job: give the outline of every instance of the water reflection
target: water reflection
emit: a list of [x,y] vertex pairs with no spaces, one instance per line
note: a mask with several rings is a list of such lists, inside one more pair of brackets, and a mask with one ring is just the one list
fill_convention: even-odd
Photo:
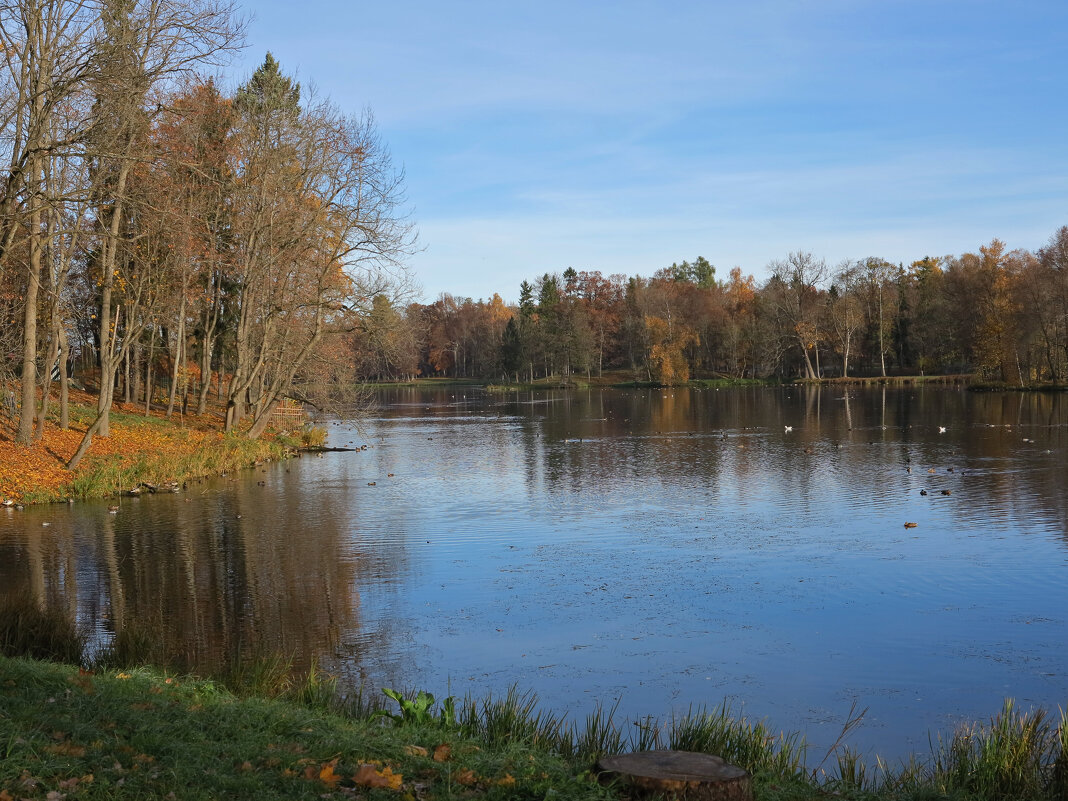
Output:
[[28,589],[40,605],[66,605],[92,633],[91,646],[98,647],[129,626],[149,627],[177,662],[201,670],[218,670],[238,655],[277,650],[296,655],[298,668],[338,644],[341,632],[358,632],[359,582],[375,558],[363,559],[357,552],[338,558],[350,534],[345,515],[330,509],[329,498],[311,500],[301,491],[299,462],[297,468],[276,466],[236,480],[201,483],[183,494],[123,499],[119,513],[111,514],[104,503],[77,504],[72,508],[37,508],[9,515],[0,537],[0,601]]
[[801,386],[776,389],[515,392],[389,390],[362,430],[331,424],[332,444],[368,444],[368,450],[306,458],[194,487],[180,495],[125,500],[117,516],[92,503],[0,515],[0,594],[20,593],[73,610],[103,640],[132,622],[152,621],[174,652],[207,666],[262,646],[294,653],[302,666],[316,659],[350,685],[417,687],[440,693],[498,692],[517,682],[555,710],[581,716],[596,702],[620,702],[624,715],[664,715],[728,699],[780,727],[803,729],[816,744],[833,741],[853,698],[872,710],[853,744],[892,757],[927,746],[926,732],[995,713],[1006,695],[1054,709],[1068,698],[1066,458],[1068,409],[1061,394],[981,394],[921,386],[867,390]]

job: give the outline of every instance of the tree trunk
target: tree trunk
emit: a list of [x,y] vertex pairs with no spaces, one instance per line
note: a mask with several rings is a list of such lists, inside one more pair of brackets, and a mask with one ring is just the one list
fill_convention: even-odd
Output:
[[177,340],[173,356],[173,366],[166,415],[168,419],[172,416],[181,373],[181,369],[185,356],[184,342],[185,338],[185,320],[186,294],[188,286],[187,280],[183,275],[182,294],[180,304],[177,335]]
[[[32,206],[29,218],[30,227],[28,277],[24,306],[22,372],[21,379],[21,389],[22,405],[16,442],[23,445],[30,445],[33,441],[36,406],[37,362],[37,309],[42,262],[40,230],[40,209],[36,193],[31,201]],[[36,166],[30,171],[36,181]]]
[[153,325],[150,330],[150,340],[146,362],[145,371],[145,417],[150,415],[153,390],[153,371],[152,367],[153,363],[155,334],[155,326]]
[[68,368],[69,348],[66,333],[62,325],[60,325],[57,333],[59,338],[60,348],[60,429],[65,431],[69,429],[69,381]]

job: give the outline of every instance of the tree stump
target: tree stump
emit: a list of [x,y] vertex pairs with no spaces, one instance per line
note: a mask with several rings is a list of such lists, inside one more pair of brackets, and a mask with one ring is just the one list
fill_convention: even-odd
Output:
[[683,801],[752,801],[751,779],[747,772],[726,762],[720,757],[707,754],[679,751],[664,750],[632,753],[602,758],[598,764],[601,781],[622,780],[643,795],[662,794],[666,797]]

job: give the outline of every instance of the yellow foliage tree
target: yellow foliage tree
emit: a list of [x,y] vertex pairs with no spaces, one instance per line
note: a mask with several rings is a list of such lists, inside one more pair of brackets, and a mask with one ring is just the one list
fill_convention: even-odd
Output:
[[649,365],[652,378],[662,385],[669,386],[685,384],[689,380],[690,374],[689,364],[683,350],[689,346],[699,344],[699,337],[693,329],[655,316],[648,315],[644,318],[650,344]]

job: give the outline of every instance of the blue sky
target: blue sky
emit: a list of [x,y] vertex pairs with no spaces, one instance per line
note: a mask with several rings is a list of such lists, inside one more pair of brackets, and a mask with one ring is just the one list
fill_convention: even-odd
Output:
[[569,267],[646,276],[675,261],[705,256],[723,279],[735,265],[763,280],[768,262],[805,249],[831,263],[874,255],[898,262],[975,250],[996,236],[1012,247],[1038,248],[1068,219],[1068,1],[752,0],[745,2],[422,2],[361,3],[338,0],[259,0],[244,7],[251,13],[247,48],[227,72],[235,82],[246,78],[270,49],[284,69],[349,111],[371,109],[396,164],[404,168],[410,204],[423,250],[409,261],[425,302],[442,292],[485,299],[496,292],[513,302],[521,281]]

